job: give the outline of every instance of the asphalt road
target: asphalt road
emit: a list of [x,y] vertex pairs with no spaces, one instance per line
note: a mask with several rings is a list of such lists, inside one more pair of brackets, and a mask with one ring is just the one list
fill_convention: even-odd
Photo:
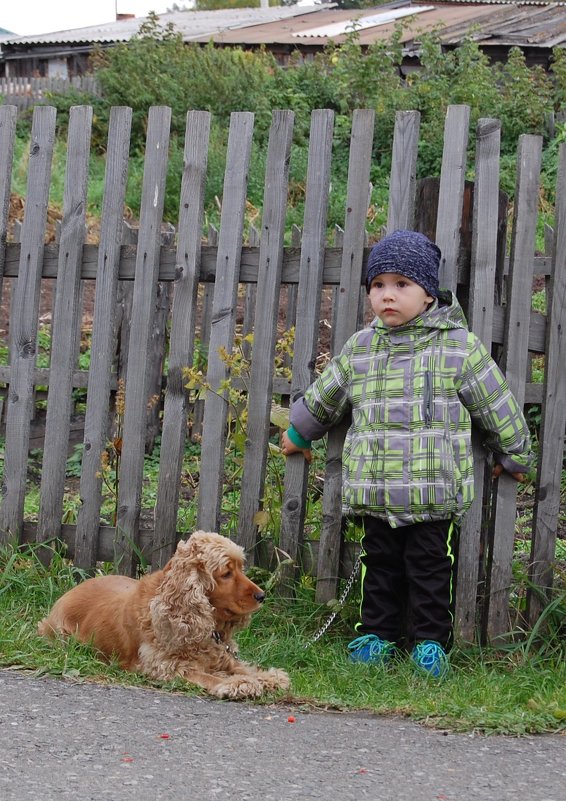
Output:
[[316,712],[288,706],[263,706],[176,695],[145,689],[79,683],[0,670],[0,801],[291,801],[299,799],[398,801],[566,801],[566,737],[558,735],[516,738],[447,734],[398,718],[385,718],[370,714]]

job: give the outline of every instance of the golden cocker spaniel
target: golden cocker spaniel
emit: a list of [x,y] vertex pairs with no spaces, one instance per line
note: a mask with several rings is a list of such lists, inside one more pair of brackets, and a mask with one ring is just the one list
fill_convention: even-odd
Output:
[[174,555],[163,569],[147,575],[138,580],[118,575],[101,576],[88,579],[65,593],[38,626],[38,633],[49,638],[57,634],[72,635],[82,642],[92,643],[105,657],[117,656],[123,669],[144,673],[155,679],[169,680],[179,676],[220,698],[247,698],[289,687],[289,678],[284,671],[273,668],[267,670],[239,661],[232,633],[248,625],[252,613],[261,606],[266,594],[243,573],[244,554],[242,548],[227,538],[216,533],[197,531],[186,541],[180,541]]

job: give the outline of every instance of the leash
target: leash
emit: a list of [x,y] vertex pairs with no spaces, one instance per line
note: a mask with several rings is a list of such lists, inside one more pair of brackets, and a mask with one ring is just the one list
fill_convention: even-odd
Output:
[[344,606],[346,600],[350,593],[360,571],[362,560],[362,554],[361,550],[357,557],[343,592],[338,601],[337,607],[312,638],[305,644],[304,648],[308,649],[324,635],[334,621],[338,614]]
[[231,648],[228,644],[224,643],[223,638],[223,634],[216,630],[212,632],[211,636],[215,643],[219,645],[233,658],[238,661],[240,661],[238,653]]

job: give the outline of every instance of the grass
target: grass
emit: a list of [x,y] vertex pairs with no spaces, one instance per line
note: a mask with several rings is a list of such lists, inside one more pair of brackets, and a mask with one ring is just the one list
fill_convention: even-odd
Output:
[[[263,609],[254,616],[251,626],[238,636],[243,659],[284,668],[291,674],[292,692],[282,700],[309,707],[371,711],[383,715],[398,714],[452,731],[493,733],[517,735],[566,730],[566,657],[564,641],[560,639],[560,624],[564,617],[566,598],[556,599],[547,619],[560,622],[557,630],[540,642],[527,638],[504,650],[455,647],[452,656],[452,670],[448,678],[441,683],[416,675],[407,660],[400,660],[387,669],[349,663],[345,646],[353,634],[351,625],[356,616],[356,599],[350,600],[330,630],[316,644],[308,644],[329,613],[329,607],[315,604],[312,586],[302,586],[294,599],[271,595]],[[19,669],[82,681],[153,687],[191,695],[200,691],[184,682],[156,683],[136,674],[124,673],[118,665],[101,662],[93,650],[72,640],[48,642],[36,635],[36,624],[57,598],[83,576],[69,561],[56,554],[49,568],[43,567],[34,548],[3,549],[0,556],[0,668]],[[260,578],[267,585],[271,578],[264,573]]]

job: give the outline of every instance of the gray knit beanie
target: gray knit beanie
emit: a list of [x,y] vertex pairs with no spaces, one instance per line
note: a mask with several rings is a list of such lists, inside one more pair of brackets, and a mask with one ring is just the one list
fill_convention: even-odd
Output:
[[416,232],[404,230],[398,230],[380,240],[371,250],[367,261],[366,288],[369,293],[372,280],[378,275],[385,273],[397,273],[406,277],[418,284],[432,297],[437,297],[439,287],[438,274],[441,255],[440,249],[423,234]]

